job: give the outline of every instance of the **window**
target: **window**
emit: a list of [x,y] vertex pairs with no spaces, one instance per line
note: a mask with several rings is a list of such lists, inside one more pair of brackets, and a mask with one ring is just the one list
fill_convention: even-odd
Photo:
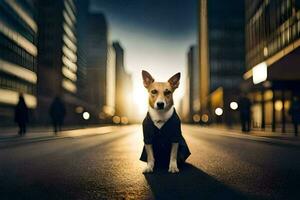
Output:
[[300,9],[300,1],[299,0],[295,0],[295,5],[296,9]]

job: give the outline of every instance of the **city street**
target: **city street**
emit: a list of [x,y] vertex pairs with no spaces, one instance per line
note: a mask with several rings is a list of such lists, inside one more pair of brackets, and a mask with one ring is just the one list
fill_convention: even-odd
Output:
[[75,130],[73,136],[70,132],[68,137],[55,137],[51,139],[23,142],[12,141],[8,143],[0,140],[0,199],[134,199],[300,199],[300,194],[298,186],[298,181],[300,177],[300,147],[269,140],[263,141],[254,136],[241,137],[237,134],[233,136],[227,136],[228,132],[209,128],[202,128],[194,126],[183,126],[183,132],[192,154],[187,160],[187,164],[181,167],[179,174],[169,174],[166,169],[158,169],[152,174],[143,175],[142,171],[146,164],[138,160],[143,146],[141,125],[132,126],[121,126],[103,134],[96,134],[97,129],[82,130],[82,133],[95,131],[95,134],[79,134],[80,130]]

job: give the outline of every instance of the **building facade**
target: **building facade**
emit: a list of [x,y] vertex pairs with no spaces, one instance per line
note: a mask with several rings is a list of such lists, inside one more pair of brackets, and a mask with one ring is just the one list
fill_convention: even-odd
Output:
[[87,97],[90,103],[93,107],[93,110],[96,111],[97,116],[102,118],[105,105],[106,105],[107,87],[107,73],[108,40],[108,34],[107,23],[104,15],[100,13],[90,13],[88,17],[88,34],[86,39],[87,43],[86,43],[88,51],[87,52],[87,86]]
[[198,51],[198,46],[194,45],[189,48],[189,50],[187,54],[187,76],[185,80],[185,94],[183,98],[183,102],[182,107],[183,111],[182,115],[185,122],[199,122],[200,118],[199,116],[200,112],[200,93],[199,85],[200,87],[199,80],[199,72]]
[[116,78],[115,103],[116,101],[115,108],[116,112],[115,115],[121,119],[120,122],[121,122],[123,117],[124,121],[122,122],[128,122],[131,117],[132,113],[132,90],[133,92],[132,80],[131,75],[126,71],[124,63],[124,50],[120,43],[118,42],[113,42],[113,47],[115,51],[116,57],[116,63],[115,61],[116,66],[115,70],[116,74]]
[[270,128],[273,132],[279,129],[283,132],[286,132],[291,119],[288,113],[292,98],[299,95],[300,88],[300,73],[299,66],[300,62],[299,58],[300,54],[300,0],[275,0],[263,1],[253,0],[255,1],[246,0],[246,72],[244,75],[243,89],[248,91],[249,96],[253,103],[252,109],[253,117],[253,126],[261,129]]
[[41,123],[48,123],[49,121],[48,113],[50,104],[56,96],[60,96],[65,103],[67,112],[65,123],[76,123],[83,119],[80,114],[75,112],[77,107],[85,107],[88,105],[79,98],[77,85],[78,75],[78,49],[77,26],[77,8],[75,2],[71,0],[54,1],[50,0],[44,0],[42,1],[38,1],[38,25],[39,29],[38,46],[39,55],[38,56],[38,107],[37,112]]
[[[201,112],[204,116],[205,122],[208,116],[215,121],[215,109],[219,107],[224,111],[228,110],[231,101],[236,101],[235,97],[242,79],[245,63],[245,52],[244,48],[245,38],[245,28],[244,21],[245,17],[244,6],[245,8],[244,1],[236,0],[223,1],[215,0],[200,0],[199,3],[199,24],[199,44],[200,48],[199,53],[200,93],[200,102]],[[218,95],[220,90],[227,91],[224,95]],[[233,114],[224,112],[224,119],[226,114]]]
[[86,37],[87,39],[88,33],[88,23],[89,9],[90,1],[88,0],[75,0],[75,4],[77,8],[77,36],[78,40],[77,44],[78,48],[77,53],[77,80],[76,82],[77,88],[80,88],[77,93],[80,98],[80,99],[87,100],[87,90],[86,86],[87,80],[86,81],[87,75],[86,77],[87,71],[87,50],[88,52]]
[[116,93],[116,54],[112,44],[109,44],[107,54],[107,71],[106,78],[107,76],[106,83],[106,101],[103,112],[104,115],[103,118],[110,119],[109,122],[111,122],[111,120],[115,113]]
[[[14,114],[14,107],[18,102],[18,97],[21,92],[24,95],[25,101],[28,107],[32,110],[36,108],[37,104],[37,95],[36,91],[37,87],[37,57],[38,53],[37,46],[37,38],[38,28],[36,20],[37,10],[34,1],[28,0],[22,0],[16,1],[4,0],[0,2],[0,125],[9,124],[13,124]],[[29,120],[34,120],[34,116],[32,114]]]

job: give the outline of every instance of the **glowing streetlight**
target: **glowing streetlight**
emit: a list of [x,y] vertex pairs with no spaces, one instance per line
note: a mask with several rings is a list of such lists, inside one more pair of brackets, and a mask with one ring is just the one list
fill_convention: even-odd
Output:
[[128,125],[128,121],[129,122],[127,117],[121,117],[121,123],[126,125],[127,123]]
[[209,119],[209,116],[207,114],[203,114],[201,118],[202,122],[207,123]]
[[233,101],[233,102],[230,103],[230,107],[232,110],[236,110],[238,107],[238,103]]
[[193,117],[193,121],[197,123],[200,122],[201,118],[200,120],[200,115],[198,114],[194,114]]
[[223,113],[223,109],[218,107],[218,108],[215,109],[215,113],[217,116],[221,116]]
[[117,116],[113,116],[112,121],[113,119],[113,123],[118,124],[122,123],[121,122],[121,117]]
[[84,111],[82,115],[84,120],[88,120],[90,117],[90,116],[89,112],[85,111],[85,113]]

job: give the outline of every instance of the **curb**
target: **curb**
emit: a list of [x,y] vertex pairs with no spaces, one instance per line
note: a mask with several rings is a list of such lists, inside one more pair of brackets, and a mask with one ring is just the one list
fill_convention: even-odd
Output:
[[[51,135],[42,137],[26,138],[19,137],[13,138],[9,138],[0,140],[0,149],[2,148],[6,148],[14,146],[18,146],[24,144],[30,144],[39,142],[43,142],[55,140],[64,139],[72,139],[92,137],[100,135],[104,135],[109,133],[113,133],[117,131],[119,131],[113,126],[110,126],[106,127],[91,128],[83,129],[78,129],[63,131],[62,130],[61,135]],[[104,132],[88,133],[80,135],[62,135],[74,131],[79,132],[83,130],[89,130],[98,129],[101,128],[110,128],[110,130],[102,131]],[[132,131],[134,125],[132,125],[131,128],[125,131],[124,131],[120,133],[127,132],[125,133]]]
[[[199,131],[199,129],[206,130],[210,130],[209,134],[224,136],[229,137],[240,139],[245,139],[254,141],[258,142],[262,142],[272,144],[297,147],[299,148],[300,146],[300,141],[290,141],[274,138],[266,137],[262,136],[252,135],[243,134],[237,131],[233,130],[227,130],[215,128],[203,127],[189,126],[185,126],[189,129],[191,129],[195,131]],[[212,134],[211,130],[215,130],[218,132],[213,133]]]

